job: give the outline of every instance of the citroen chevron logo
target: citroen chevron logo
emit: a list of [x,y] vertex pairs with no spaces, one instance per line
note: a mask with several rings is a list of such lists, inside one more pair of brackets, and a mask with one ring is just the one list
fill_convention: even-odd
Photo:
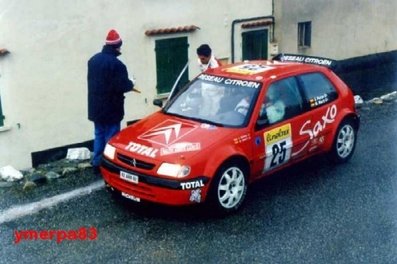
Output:
[[146,137],[150,137],[158,135],[164,135],[165,141],[166,144],[168,145],[170,138],[174,131],[175,138],[178,138],[179,134],[182,124],[180,123],[178,124],[174,124],[169,126],[157,128],[158,129],[154,129],[149,133],[144,136]]
[[[185,135],[193,131],[196,127],[195,125],[187,123],[172,121],[174,120],[166,120],[157,126],[151,129],[138,137],[141,139],[153,142],[162,145],[166,146],[173,143],[178,140]],[[181,132],[183,127],[183,133]]]

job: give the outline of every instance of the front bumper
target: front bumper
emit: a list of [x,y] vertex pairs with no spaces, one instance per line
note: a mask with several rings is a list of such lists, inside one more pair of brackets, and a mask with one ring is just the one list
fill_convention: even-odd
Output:
[[[122,195],[132,200],[137,201],[143,200],[161,204],[174,205],[185,205],[197,203],[204,201],[209,187],[209,178],[204,176],[200,176],[186,180],[166,179],[153,176],[130,170],[111,161],[104,159],[101,166],[101,173],[106,184],[122,193]],[[119,176],[121,171],[137,176],[138,176],[138,182],[134,183],[123,179]]]

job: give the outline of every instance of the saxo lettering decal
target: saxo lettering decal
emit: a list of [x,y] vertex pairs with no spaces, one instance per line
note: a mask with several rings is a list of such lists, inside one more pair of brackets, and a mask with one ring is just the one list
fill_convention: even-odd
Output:
[[[298,155],[303,151],[305,150],[307,146],[311,143],[312,145],[321,144],[324,142],[324,138],[320,136],[320,138],[316,139],[327,126],[329,124],[330,124],[334,123],[336,115],[337,115],[337,105],[333,105],[328,107],[325,113],[321,118],[321,119],[317,121],[316,121],[313,125],[312,120],[307,120],[302,126],[299,132],[301,136],[305,135],[309,136],[309,139],[304,145],[301,149],[293,153],[292,156],[294,156]],[[316,148],[311,148],[314,149]]]
[[279,166],[289,161],[291,154],[291,150],[293,145],[292,140],[291,124],[288,123],[282,126],[273,129],[264,133],[264,138],[266,155],[266,159],[265,166],[264,170],[270,170]]
[[328,107],[326,113],[322,116],[321,120],[317,121],[314,125],[312,125],[311,120],[306,121],[303,125],[300,130],[300,135],[304,135],[306,134],[310,136],[310,139],[317,137],[319,133],[320,133],[326,128],[327,124],[332,124],[335,120],[335,118],[337,113],[337,109],[336,105],[331,105],[333,106]]

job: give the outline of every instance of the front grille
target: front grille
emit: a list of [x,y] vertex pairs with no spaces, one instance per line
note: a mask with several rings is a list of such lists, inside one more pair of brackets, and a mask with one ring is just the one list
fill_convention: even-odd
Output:
[[126,165],[138,168],[148,170],[150,170],[154,168],[155,164],[144,162],[144,161],[129,157],[121,154],[117,154],[117,158]]
[[[108,171],[111,175],[110,177],[119,179],[120,171],[122,171],[136,175],[139,177],[139,183],[144,183],[149,186],[155,186],[163,188],[171,189],[176,190],[181,190],[181,183],[180,179],[166,179],[153,176],[135,171],[129,169],[116,164],[113,162],[105,158],[102,162],[101,166]],[[201,181],[205,184],[209,183],[209,178],[205,176],[198,176],[198,177],[188,180],[189,182],[194,181]],[[135,184],[123,181],[129,185],[135,185]]]

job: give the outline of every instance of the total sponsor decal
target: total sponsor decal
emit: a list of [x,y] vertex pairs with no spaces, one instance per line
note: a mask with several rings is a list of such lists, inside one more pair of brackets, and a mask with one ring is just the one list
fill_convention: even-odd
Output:
[[282,126],[275,128],[264,133],[264,140],[266,148],[265,147],[266,155],[266,159],[265,166],[264,170],[269,170],[277,167],[285,163],[290,159],[291,155],[291,150],[293,145],[292,140],[291,124],[289,123]]
[[293,156],[295,156],[299,154],[307,147],[310,142],[312,142],[313,146],[316,142],[318,142],[322,144],[324,142],[324,138],[319,137],[321,138],[318,140],[316,140],[316,137],[326,128],[328,124],[332,124],[335,120],[335,118],[337,114],[337,107],[336,105],[332,105],[327,108],[326,112],[321,118],[321,119],[316,122],[315,122],[313,126],[311,120],[307,120],[302,126],[300,130],[300,135],[308,135],[309,139],[306,143],[301,149],[294,153],[293,152]]
[[131,141],[125,148],[125,150],[135,153],[145,156],[153,158],[155,158],[158,151],[159,150],[151,147],[150,147],[134,142]]
[[203,180],[197,180],[195,181],[185,182],[181,182],[180,185],[182,189],[183,190],[196,189],[202,187],[204,187],[204,183]]

